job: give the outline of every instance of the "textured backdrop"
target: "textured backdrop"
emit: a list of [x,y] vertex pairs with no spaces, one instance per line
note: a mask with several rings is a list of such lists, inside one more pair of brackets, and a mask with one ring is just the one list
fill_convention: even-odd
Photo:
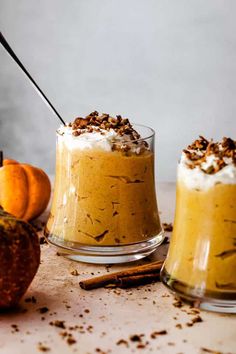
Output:
[[[236,0],[66,0],[0,0],[0,28],[26,66],[66,120],[70,121],[76,116],[86,114],[95,109],[105,112],[128,116],[131,120],[154,127],[157,133],[157,170],[159,180],[174,180],[177,160],[182,147],[189,143],[199,134],[217,138],[225,135],[236,136],[236,101],[235,97],[236,81]],[[0,48],[0,146],[8,156],[38,165],[53,173],[55,153],[55,130],[58,125],[57,120],[35,92],[2,48]]]

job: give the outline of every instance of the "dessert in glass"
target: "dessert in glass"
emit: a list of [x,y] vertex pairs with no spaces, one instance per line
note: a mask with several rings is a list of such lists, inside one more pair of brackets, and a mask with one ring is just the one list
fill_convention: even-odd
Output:
[[60,127],[57,133],[57,148],[55,185],[51,211],[45,230],[49,242],[61,248],[66,256],[74,260],[97,263],[118,263],[136,260],[149,255],[164,240],[158,212],[155,189],[154,164],[154,130],[140,125],[133,126],[128,119],[118,116],[114,118],[106,114],[99,115],[96,111],[84,118],[76,118],[74,122]]
[[219,142],[208,141],[204,138],[200,137],[182,153],[178,169],[175,221],[168,255],[161,273],[162,281],[173,291],[196,306],[209,310],[221,312],[236,312],[236,141],[229,138],[224,138]]

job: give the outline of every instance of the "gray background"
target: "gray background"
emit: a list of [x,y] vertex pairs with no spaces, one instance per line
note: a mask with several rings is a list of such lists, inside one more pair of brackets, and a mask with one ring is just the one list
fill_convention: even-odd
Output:
[[[227,135],[235,138],[236,132],[235,118],[236,114],[235,90],[236,86],[236,0],[34,0],[0,0],[0,28],[25,65],[67,122],[79,115],[84,115],[95,109],[105,112],[125,115],[133,121],[154,127],[157,133],[157,173],[159,180],[175,180],[177,158],[182,148],[200,134],[215,138]],[[58,121],[37,94],[5,52],[0,47],[0,146],[8,156],[43,167],[48,172],[52,174],[54,170],[55,146],[55,130],[58,125]]]

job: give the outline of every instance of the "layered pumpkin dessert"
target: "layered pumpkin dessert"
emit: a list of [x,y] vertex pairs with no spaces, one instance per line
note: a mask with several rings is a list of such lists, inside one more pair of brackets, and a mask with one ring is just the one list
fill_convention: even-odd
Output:
[[152,238],[160,233],[161,229],[156,200],[154,174],[154,154],[149,143],[143,139],[127,119],[118,116],[114,118],[106,114],[99,115],[96,111],[84,118],[77,118],[74,122],[61,127],[58,131],[58,137],[56,167],[56,176],[54,194],[50,216],[47,225],[47,233],[66,241],[95,246],[110,246],[135,243]]
[[236,300],[236,141],[226,138],[219,142],[209,141],[201,137],[183,151],[178,169],[175,223],[169,251],[162,274],[165,283],[174,290],[187,296],[205,297]]

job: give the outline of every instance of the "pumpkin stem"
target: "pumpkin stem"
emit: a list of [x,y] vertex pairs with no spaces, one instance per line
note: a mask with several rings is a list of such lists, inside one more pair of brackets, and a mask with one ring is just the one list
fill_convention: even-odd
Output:
[[0,151],[0,167],[4,166],[3,165],[3,151]]

